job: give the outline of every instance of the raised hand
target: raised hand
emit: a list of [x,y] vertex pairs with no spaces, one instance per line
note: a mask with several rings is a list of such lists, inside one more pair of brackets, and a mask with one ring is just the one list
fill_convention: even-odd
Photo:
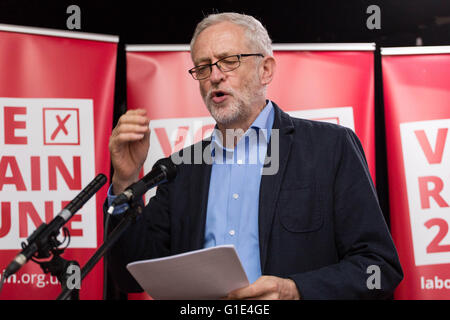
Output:
[[111,192],[118,194],[124,191],[127,186],[137,181],[139,177],[139,173],[148,153],[150,132],[149,127],[149,120],[146,115],[146,110],[142,109],[128,110],[124,115],[121,116],[116,126],[113,130],[109,142],[109,147],[114,173],[112,180],[113,187]]

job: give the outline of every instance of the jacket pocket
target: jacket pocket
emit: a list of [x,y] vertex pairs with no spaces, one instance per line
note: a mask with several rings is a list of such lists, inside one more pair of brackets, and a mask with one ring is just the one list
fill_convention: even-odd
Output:
[[299,233],[316,231],[320,229],[323,223],[323,215],[320,209],[320,196],[318,192],[316,192],[315,188],[311,186],[312,187],[303,187],[298,189],[286,190],[281,189],[280,191],[278,203],[278,210],[281,223],[286,230]]

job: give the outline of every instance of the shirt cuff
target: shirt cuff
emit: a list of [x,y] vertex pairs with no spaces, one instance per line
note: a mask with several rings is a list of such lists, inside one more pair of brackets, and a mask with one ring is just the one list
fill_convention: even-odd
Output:
[[[115,207],[113,213],[112,211],[112,215],[117,215],[123,213],[128,210],[129,206],[127,203],[125,203]],[[110,206],[117,196],[112,194],[112,184],[108,187],[107,196],[108,206]]]

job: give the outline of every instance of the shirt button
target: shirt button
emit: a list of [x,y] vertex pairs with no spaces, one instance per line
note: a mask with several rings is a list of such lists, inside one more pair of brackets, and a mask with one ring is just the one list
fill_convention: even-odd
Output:
[[230,230],[229,233],[232,237],[233,236],[235,235],[235,230]]
[[233,196],[234,199],[238,199],[239,197],[240,196],[236,193],[234,193]]

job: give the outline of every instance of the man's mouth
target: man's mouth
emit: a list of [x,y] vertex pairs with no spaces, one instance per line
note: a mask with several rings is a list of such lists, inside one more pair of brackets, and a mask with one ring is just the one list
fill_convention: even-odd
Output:
[[212,90],[211,97],[212,101],[217,104],[222,102],[228,97],[228,93],[224,92],[226,91],[218,90],[214,90],[213,92]]

